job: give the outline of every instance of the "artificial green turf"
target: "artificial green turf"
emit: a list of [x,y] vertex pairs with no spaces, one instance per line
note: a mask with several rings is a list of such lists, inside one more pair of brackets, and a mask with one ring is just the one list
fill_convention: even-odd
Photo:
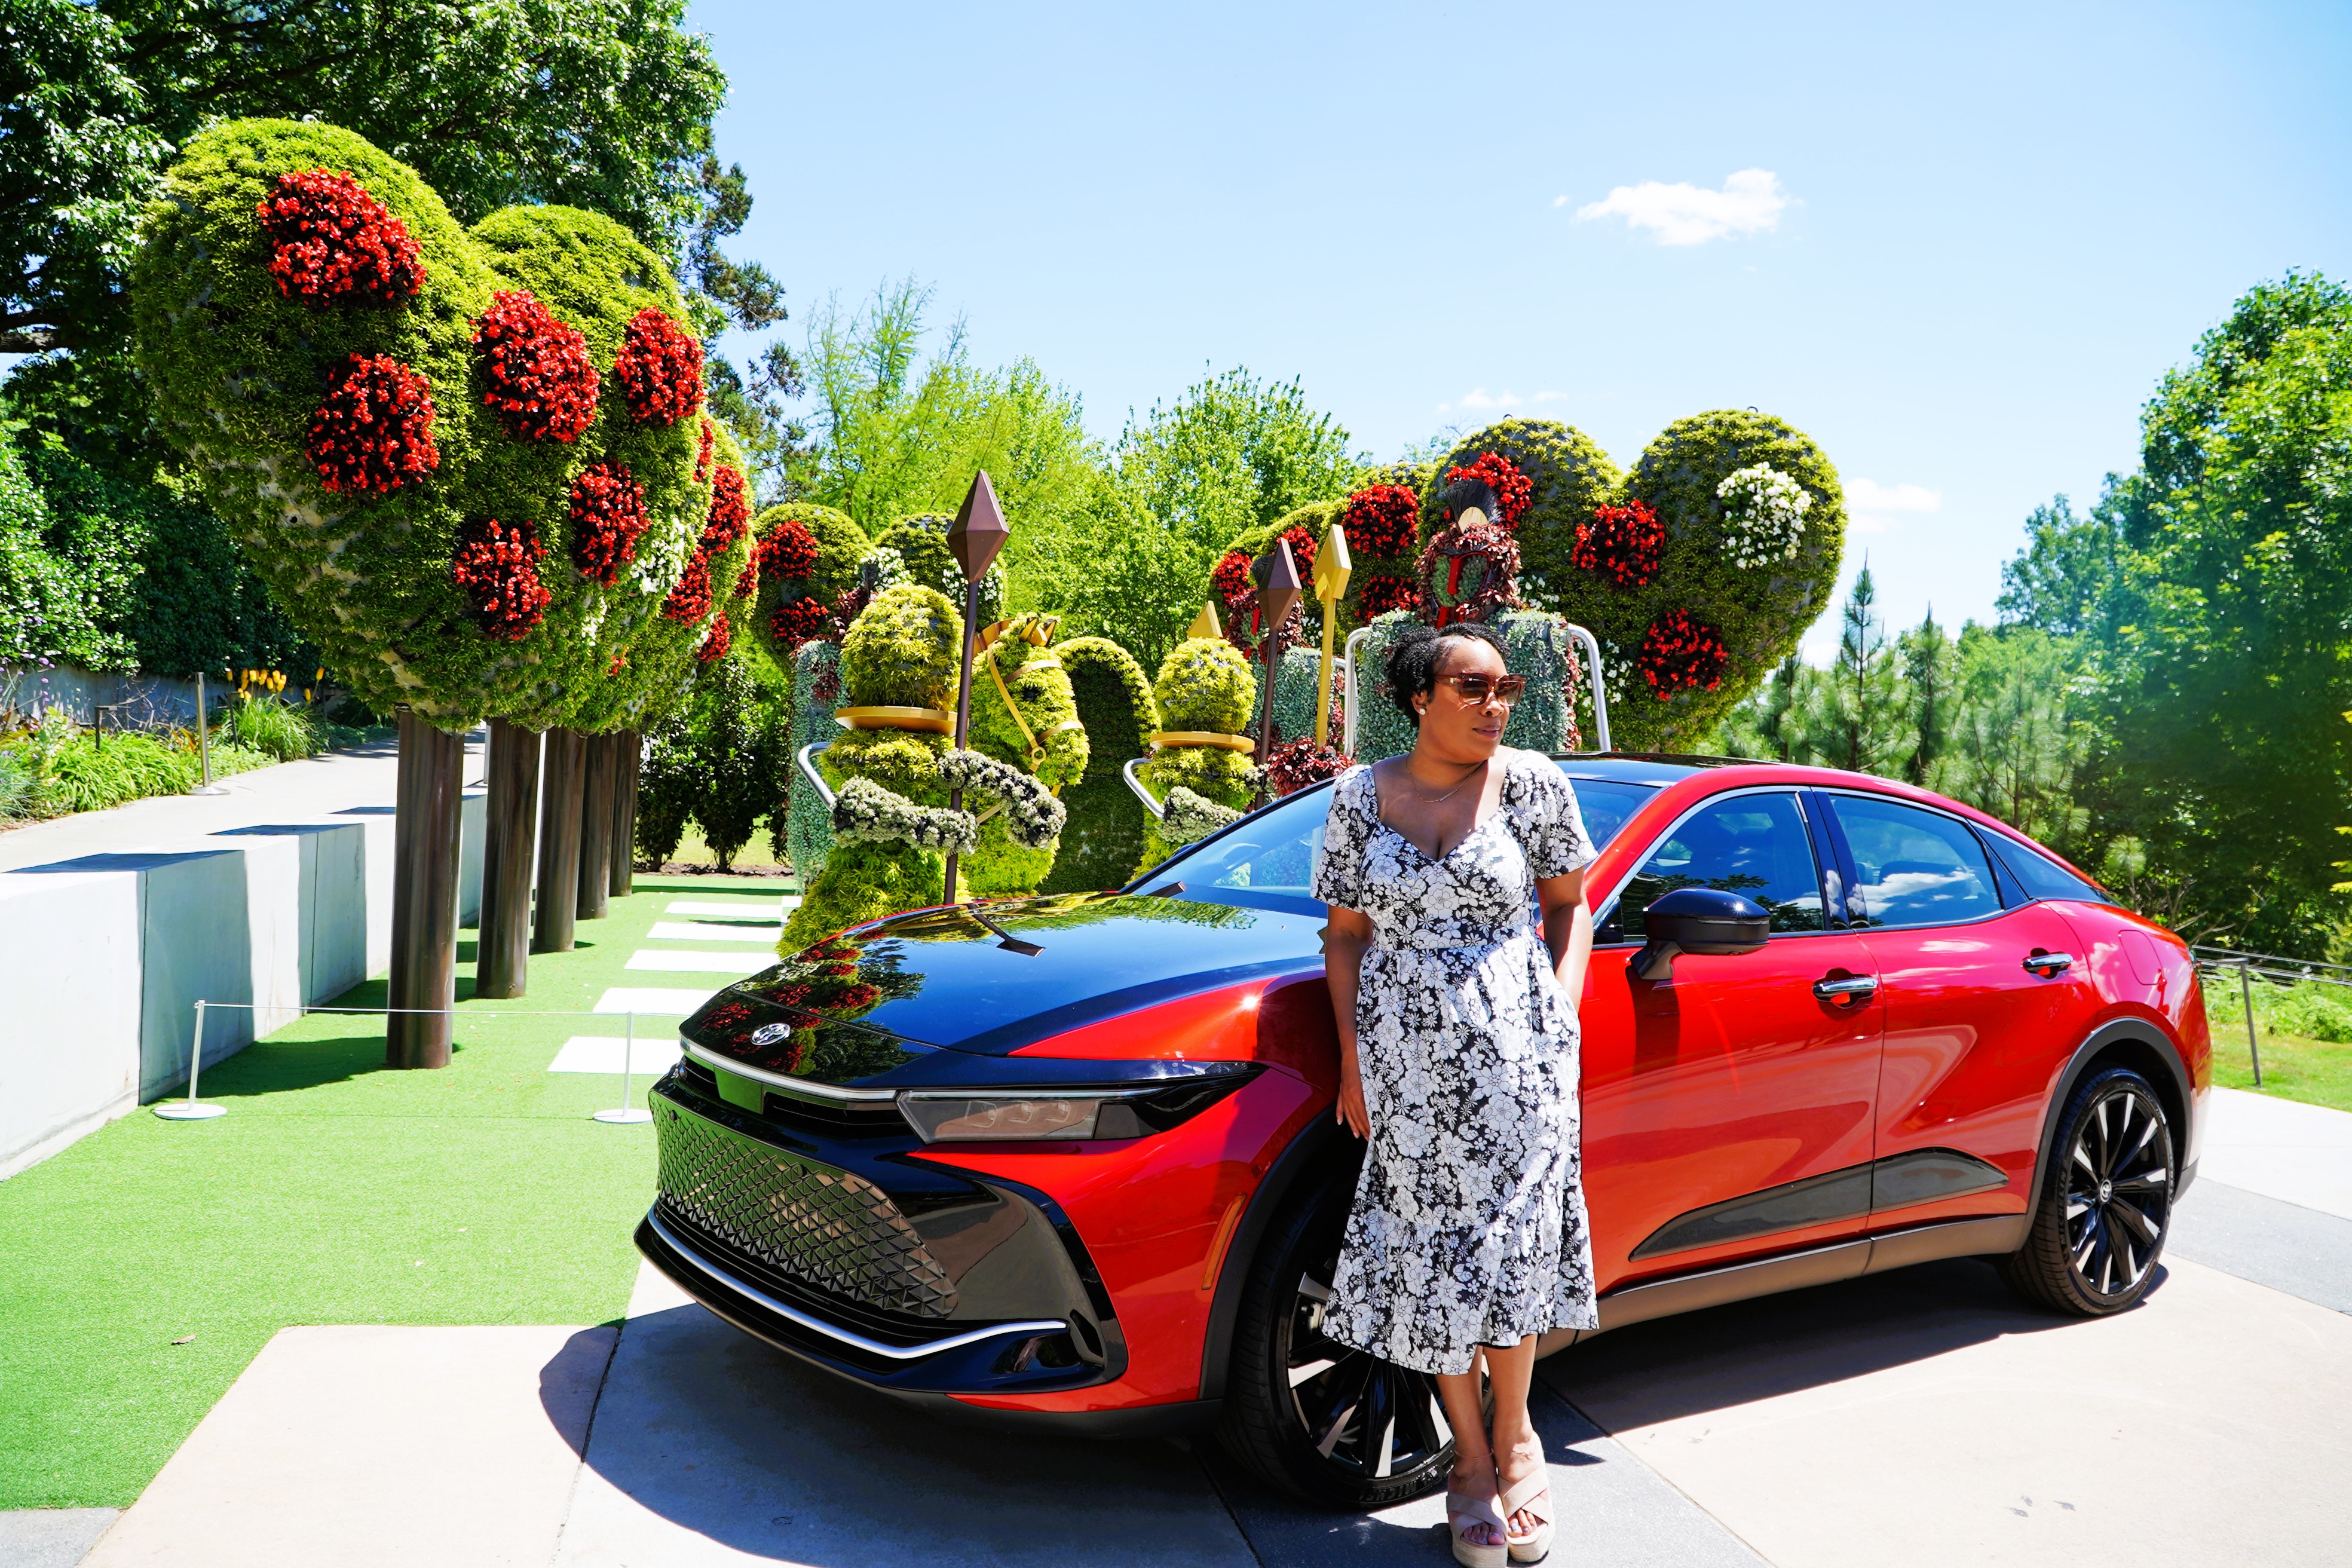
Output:
[[[593,1122],[588,1113],[618,1100],[618,1078],[546,1071],[570,1036],[620,1036],[622,1016],[499,1016],[541,1009],[591,1008],[607,986],[714,987],[726,977],[624,970],[656,920],[673,898],[735,899],[771,909],[787,885],[774,879],[640,876],[605,921],[581,923],[578,951],[531,957],[528,998],[498,1002],[471,1000],[471,933],[460,945],[458,1047],[447,1070],[399,1072],[384,1068],[382,1018],[311,1015],[204,1073],[202,1098],[229,1108],[216,1121],[166,1123],[141,1110],[0,1185],[0,1509],[129,1505],[278,1328],[296,1324],[598,1324],[622,1315],[636,1272],[630,1234],[654,1192],[652,1129]],[[375,980],[338,999],[339,1006],[382,1006],[384,985]],[[641,1033],[661,1035],[676,1021],[640,1020]],[[747,967],[768,961],[765,949],[745,944]]]

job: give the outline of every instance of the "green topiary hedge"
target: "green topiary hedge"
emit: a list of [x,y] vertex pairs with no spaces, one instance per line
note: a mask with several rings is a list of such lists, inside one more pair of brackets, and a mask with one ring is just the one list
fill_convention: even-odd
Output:
[[[1080,721],[1072,682],[1059,652],[1045,641],[1031,641],[1032,633],[1049,637],[1052,622],[1032,613],[1014,616],[975,665],[968,747],[1031,773],[1057,796],[1087,773],[1090,742]],[[979,847],[969,861],[971,890],[986,897],[1034,893],[1050,874],[1057,856],[1058,843],[1034,848],[1013,841],[1004,813],[982,822]],[[1019,711],[1019,723],[1004,703],[1008,692]],[[982,798],[976,806],[983,814],[996,802]],[[988,670],[992,665],[1003,682],[1003,690]]]
[[[790,731],[791,757],[787,759],[786,835],[777,849],[799,875],[803,889],[813,883],[833,843],[830,811],[807,781],[796,760],[799,750],[813,743],[832,743],[845,734],[832,716],[843,700],[839,644],[813,639],[801,645],[794,656],[791,697],[793,716]],[[821,754],[811,760],[822,766]]]
[[[1154,686],[1154,700],[1165,731],[1238,734],[1247,727],[1254,712],[1252,667],[1239,651],[1223,640],[1201,638],[1181,642],[1163,661]],[[1254,759],[1246,753],[1209,745],[1166,745],[1137,772],[1140,781],[1162,802],[1180,784],[1214,804],[1246,810],[1254,794],[1250,781]],[[1143,855],[1136,868],[1138,874],[1164,859],[1177,848],[1156,820],[1148,826]]]
[[[1505,730],[1504,744],[1549,753],[1581,750],[1586,743],[1579,714],[1589,713],[1582,654],[1559,616],[1547,611],[1507,612],[1495,623],[1505,637],[1507,668],[1528,678],[1529,685]],[[1356,680],[1359,700],[1353,760],[1367,763],[1411,751],[1415,729],[1383,690],[1385,661],[1397,630],[1413,618],[1400,612],[1377,621],[1360,650],[1362,662]]]
[[[961,566],[955,561],[947,538],[954,519],[948,514],[924,513],[901,519],[881,533],[875,542],[876,553],[884,559],[880,581],[885,587],[902,580],[935,588],[946,595],[961,612],[967,587]],[[978,624],[983,627],[1003,617],[1007,586],[1002,561],[992,563],[982,578]]]
[[1132,655],[1106,637],[1080,637],[1059,645],[1056,650],[1071,679],[1076,709],[1087,738],[1088,756],[1085,774],[1061,793],[1068,816],[1053,868],[1040,890],[1051,893],[1094,891],[1120,886],[1130,878],[1143,851],[1148,816],[1121,776],[1124,763],[1150,753],[1150,735],[1160,728],[1150,682]]
[[[509,208],[465,232],[415,173],[346,131],[282,120],[219,124],[191,140],[147,217],[131,285],[137,352],[161,426],[191,456],[209,500],[299,627],[367,704],[383,712],[402,704],[453,730],[496,713],[532,725],[623,726],[676,695],[701,642],[703,627],[660,623],[710,512],[711,473],[699,471],[698,372],[683,401],[645,403],[620,359],[637,331],[695,356],[679,293],[657,258],[608,219],[557,207]],[[530,290],[598,379],[571,440],[549,432],[537,402],[491,408],[490,350],[475,342],[501,291]],[[340,221],[370,226],[389,262],[346,247],[362,286],[336,297],[339,240],[266,229],[259,210],[305,182],[342,205]],[[574,527],[575,489],[598,469],[622,530],[601,552]]]
[[[814,636],[839,636],[826,628],[839,596],[857,584],[859,568],[872,552],[872,542],[847,514],[815,503],[793,502],[770,508],[760,513],[752,527],[761,562],[755,600],[737,635],[751,638],[781,672],[793,674],[798,647]],[[805,570],[787,570],[806,562]]]

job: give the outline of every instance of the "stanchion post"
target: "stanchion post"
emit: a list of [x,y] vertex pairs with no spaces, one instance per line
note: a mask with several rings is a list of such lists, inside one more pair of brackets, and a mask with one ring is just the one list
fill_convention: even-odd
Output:
[[635,1015],[633,1011],[625,1015],[623,1092],[619,1108],[593,1111],[592,1119],[608,1124],[640,1124],[651,1121],[651,1111],[633,1107],[633,1083]]
[[2254,1011],[2251,1001],[2251,965],[2249,961],[2241,961],[2238,966],[2241,973],[2242,996],[2248,1036],[2253,1086],[2259,1089],[2263,1081]]
[[225,795],[226,791],[215,784],[209,759],[209,721],[205,672],[200,669],[194,675],[196,689],[196,728],[198,736],[202,782],[199,786],[190,791],[191,795],[208,796]]
[[214,1119],[226,1114],[226,1107],[199,1103],[198,1097],[201,1056],[205,1032],[206,1001],[200,998],[194,1004],[194,1020],[187,1097],[184,1101],[158,1103],[152,1112],[161,1119],[177,1121],[197,1121]]
[[[968,741],[971,685],[977,642],[980,584],[1010,534],[986,470],[978,470],[948,534],[949,548],[963,571],[966,582],[962,646],[952,745],[961,750]],[[959,902],[958,854],[951,849],[946,858],[943,903]],[[951,788],[950,810],[961,810],[961,788]]]

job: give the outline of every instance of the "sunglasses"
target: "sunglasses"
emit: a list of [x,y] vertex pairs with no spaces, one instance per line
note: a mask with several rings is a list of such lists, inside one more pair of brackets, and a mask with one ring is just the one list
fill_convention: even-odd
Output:
[[1491,700],[1506,708],[1513,707],[1526,690],[1527,678],[1512,674],[1492,677],[1479,673],[1444,675],[1440,680],[1454,687],[1466,705],[1480,707]]

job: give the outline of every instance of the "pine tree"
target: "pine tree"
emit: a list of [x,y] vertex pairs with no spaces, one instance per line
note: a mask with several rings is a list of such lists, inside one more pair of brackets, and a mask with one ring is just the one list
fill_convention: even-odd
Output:
[[1931,605],[1922,624],[1900,638],[1903,676],[1909,691],[1916,740],[1902,776],[1915,784],[1927,785],[1937,761],[1948,748],[1956,715],[1957,695],[1953,688],[1953,647],[1940,626],[1934,621]]
[[1874,584],[1866,559],[1843,609],[1840,644],[1835,661],[1816,687],[1815,700],[1808,704],[1803,724],[1803,760],[1855,772],[1894,774],[1905,765],[1916,743],[1899,656],[1889,641],[1876,606]]

